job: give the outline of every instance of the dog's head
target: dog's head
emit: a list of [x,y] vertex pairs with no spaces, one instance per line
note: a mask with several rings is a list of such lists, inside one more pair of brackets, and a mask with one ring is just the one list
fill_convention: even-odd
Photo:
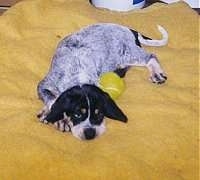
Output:
[[52,106],[50,112],[46,118],[47,121],[53,123],[64,118],[66,115],[70,122],[70,127],[73,135],[78,138],[82,140],[88,139],[93,139],[99,136],[105,132],[105,124],[104,117],[107,117],[111,119],[118,120],[123,122],[127,122],[127,118],[124,114],[110,97],[109,95],[97,87],[92,85],[85,85],[81,86],[76,86],[62,93]]

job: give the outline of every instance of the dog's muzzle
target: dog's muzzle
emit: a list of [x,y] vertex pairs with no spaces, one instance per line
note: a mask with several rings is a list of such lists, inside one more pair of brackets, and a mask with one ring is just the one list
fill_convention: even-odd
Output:
[[87,128],[85,129],[84,130],[84,135],[86,140],[90,140],[95,138],[96,136],[96,130],[93,128]]

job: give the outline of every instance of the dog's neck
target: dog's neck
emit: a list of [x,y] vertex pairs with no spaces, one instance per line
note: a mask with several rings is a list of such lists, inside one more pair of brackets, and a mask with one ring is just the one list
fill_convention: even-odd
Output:
[[78,81],[80,84],[80,86],[84,84],[89,84],[94,83],[94,80],[90,78],[92,77],[87,73],[85,71],[81,71],[78,75]]
[[98,76],[94,74],[94,72],[79,71],[77,74],[73,74],[69,79],[64,79],[66,80],[62,83],[62,87],[61,85],[60,87],[58,83],[58,87],[60,94],[68,89],[69,89],[75,86],[83,86],[85,84],[96,85],[97,87],[98,83],[98,78],[99,78]]

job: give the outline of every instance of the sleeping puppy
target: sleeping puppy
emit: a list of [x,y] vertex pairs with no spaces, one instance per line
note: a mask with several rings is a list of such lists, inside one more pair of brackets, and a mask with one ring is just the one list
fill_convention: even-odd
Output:
[[97,24],[86,27],[79,31],[63,39],[59,44],[53,57],[51,66],[46,76],[38,85],[38,95],[45,105],[38,115],[41,122],[48,123],[54,123],[59,130],[64,131],[71,131],[74,136],[82,140],[89,140],[99,136],[105,132],[105,121],[104,117],[125,122],[127,122],[127,117],[120,109],[107,93],[101,90],[98,86],[98,82],[99,76],[103,73],[113,71],[117,73],[120,77],[124,77],[130,66],[143,66],[147,67],[150,73],[150,80],[154,83],[160,84],[165,82],[167,78],[158,61],[155,55],[147,52],[141,47],[141,44],[152,46],[164,46],[168,40],[168,34],[164,28],[158,25],[158,29],[164,37],[160,40],[153,40],[144,36],[137,32],[121,25],[106,23],[102,24]]

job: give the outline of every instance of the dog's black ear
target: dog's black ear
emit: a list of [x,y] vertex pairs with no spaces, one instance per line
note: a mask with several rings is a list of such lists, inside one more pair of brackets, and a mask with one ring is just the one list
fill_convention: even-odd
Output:
[[99,99],[103,101],[103,107],[104,115],[109,118],[111,119],[118,120],[123,122],[127,122],[127,120],[128,120],[126,116],[120,109],[112,99],[109,95],[109,94],[103,91],[99,88],[93,85],[84,85],[83,87],[86,93],[91,95],[97,99]]
[[50,112],[45,119],[46,120],[49,122],[53,123],[57,121],[62,120],[64,117],[64,112],[65,112],[67,116],[69,112],[70,113],[73,108],[72,105],[73,103],[71,102],[78,102],[80,98],[84,95],[83,94],[81,87],[77,86],[74,87],[62,93],[52,106]]
[[67,110],[70,106],[70,97],[68,97],[68,93],[63,93],[55,102],[52,106],[50,112],[45,119],[46,120],[49,122],[53,123],[64,118],[64,112],[67,111]]
[[123,122],[127,122],[128,120],[126,116],[122,111],[112,99],[107,93],[104,93],[103,100],[104,98],[104,115],[109,118],[111,119],[118,120]]

